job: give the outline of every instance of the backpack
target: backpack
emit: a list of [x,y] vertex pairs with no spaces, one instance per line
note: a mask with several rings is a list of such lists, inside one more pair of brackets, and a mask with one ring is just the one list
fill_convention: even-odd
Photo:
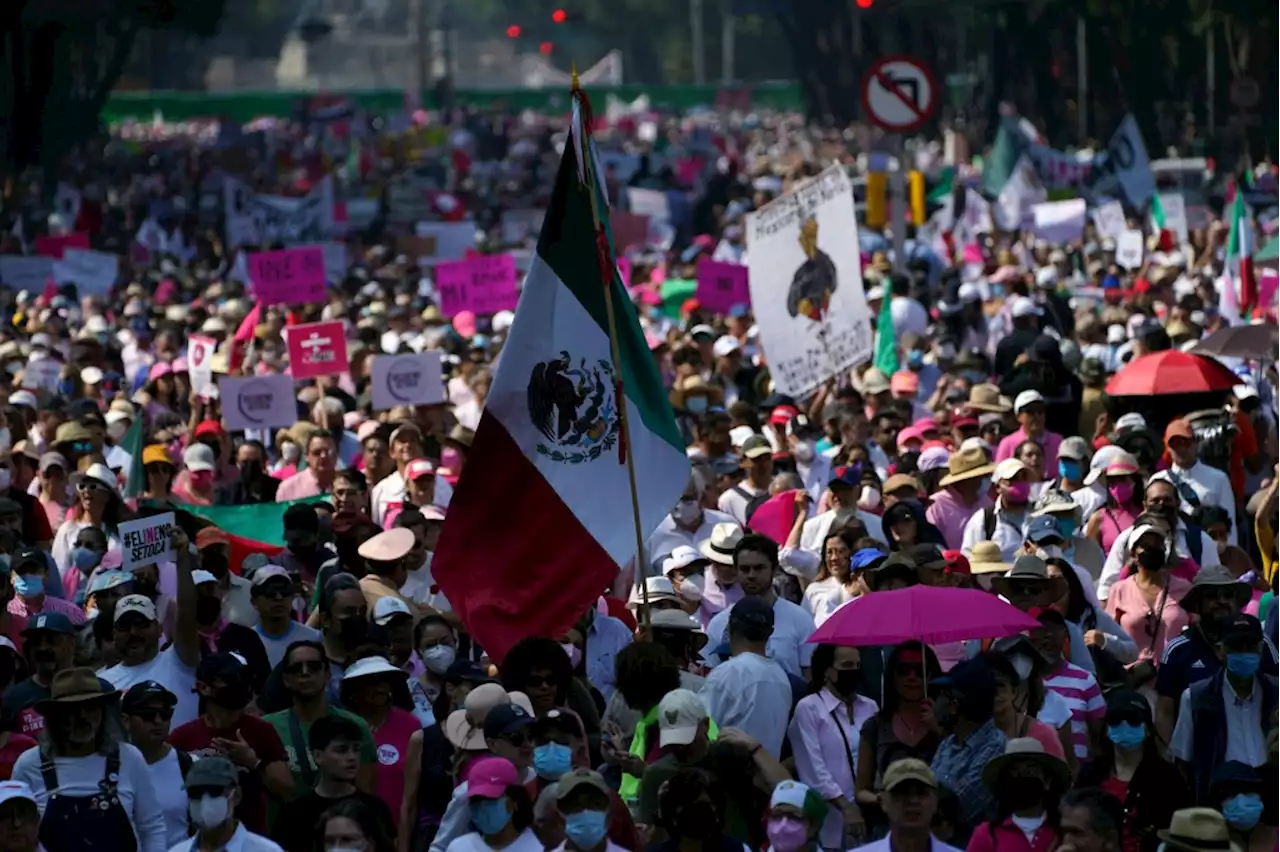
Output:
[[758,508],[766,502],[771,496],[767,491],[758,495],[753,495],[748,492],[739,485],[734,485],[732,490],[744,498],[747,502],[744,514],[744,522],[749,523],[752,516]]

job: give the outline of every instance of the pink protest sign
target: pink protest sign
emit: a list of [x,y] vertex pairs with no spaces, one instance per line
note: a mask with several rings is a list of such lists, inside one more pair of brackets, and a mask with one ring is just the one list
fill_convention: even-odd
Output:
[[341,321],[327,321],[293,326],[286,329],[286,336],[290,359],[290,369],[294,379],[305,379],[348,372],[349,367],[344,326]]
[[734,304],[750,305],[750,299],[747,266],[704,259],[698,263],[696,297],[704,307],[716,313],[727,314]]
[[622,257],[618,257],[617,262],[621,280],[625,288],[630,289],[631,285],[632,269],[632,263],[628,258]]
[[323,301],[326,296],[326,282],[323,249],[319,246],[306,247],[250,254],[248,258],[248,271],[254,294],[264,305],[309,303]]
[[34,244],[37,255],[58,259],[62,259],[64,250],[75,249],[88,250],[90,246],[88,233],[80,232],[59,236],[39,236],[35,238]]
[[517,274],[514,258],[509,254],[481,256],[437,265],[435,281],[440,309],[443,315],[451,317],[463,311],[470,311],[478,315],[491,314],[504,310],[514,310],[518,301]]

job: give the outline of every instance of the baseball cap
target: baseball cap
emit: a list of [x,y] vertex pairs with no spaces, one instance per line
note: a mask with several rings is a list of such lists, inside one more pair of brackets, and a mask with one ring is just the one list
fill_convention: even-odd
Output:
[[996,687],[995,674],[988,664],[983,659],[975,658],[959,662],[945,674],[930,681],[929,686],[947,687],[962,692],[994,692]]
[[42,612],[30,619],[27,626],[20,634],[24,636],[39,631],[43,631],[66,635],[75,635],[76,630],[66,615],[55,612]]
[[51,451],[43,454],[39,459],[38,469],[41,474],[46,473],[50,467],[60,467],[64,472],[69,467],[64,455]]
[[386,596],[379,599],[374,608],[373,615],[373,622],[386,627],[396,616],[406,616],[412,619],[413,615],[406,603],[402,599],[392,596]]
[[434,476],[436,472],[434,466],[429,460],[420,458],[409,462],[405,469],[405,476],[407,481],[414,481],[424,476]]
[[1184,418],[1178,418],[1171,421],[1166,428],[1164,435],[1164,440],[1166,443],[1176,437],[1183,438],[1189,440],[1195,440],[1194,431],[1189,421]]
[[761,598],[753,596],[746,596],[733,605],[729,615],[729,631],[745,629],[772,633],[774,626],[774,615],[773,608]]
[[1256,617],[1242,613],[1238,613],[1225,623],[1221,628],[1220,638],[1223,643],[1238,642],[1242,644],[1255,644],[1261,642],[1263,638],[1263,633],[1261,623]]
[[673,549],[669,555],[662,563],[662,570],[664,574],[668,574],[672,571],[685,568],[696,561],[706,561],[704,557],[694,548],[688,545],[679,545]]
[[1042,515],[1030,519],[1027,523],[1025,536],[1026,540],[1037,543],[1050,538],[1062,539],[1063,535],[1057,524],[1056,519],[1050,515]]
[[247,676],[246,662],[239,656],[231,652],[219,651],[207,655],[201,658],[196,671],[196,680],[206,684],[210,684],[219,679],[230,680],[239,679]]
[[1041,315],[1042,311],[1031,299],[1024,297],[1015,297],[1009,300],[1011,315],[1015,318],[1020,318],[1030,316],[1037,316]]
[[22,782],[11,780],[0,782],[0,804],[19,799],[24,799],[30,801],[34,807],[37,804],[34,793],[28,785]]
[[484,718],[483,731],[486,742],[501,738],[509,734],[522,730],[534,721],[534,717],[526,710],[517,703],[499,704],[491,710]]
[[715,340],[713,347],[713,354],[717,357],[725,357],[732,353],[740,349],[739,341],[730,335],[722,335]]
[[195,761],[187,772],[185,780],[185,788],[189,791],[201,788],[223,789],[239,785],[239,774],[235,765],[226,757],[215,755]]
[[267,564],[255,570],[252,574],[252,587],[256,588],[262,586],[268,581],[274,579],[283,579],[291,584],[293,581],[291,576],[286,569],[278,565]]
[[118,624],[125,615],[132,614],[139,614],[149,621],[157,621],[157,615],[154,603],[147,597],[137,594],[131,594],[123,597],[116,604],[113,620],[113,624]]
[[906,782],[917,782],[936,789],[937,784],[935,776],[929,765],[917,758],[902,758],[892,763],[885,769],[882,779],[882,786],[884,790],[891,791],[896,787]]
[[697,694],[688,689],[677,689],[665,694],[658,707],[659,745],[663,748],[674,745],[689,745],[694,741],[699,726],[708,716],[707,708]]
[[1079,436],[1071,436],[1063,440],[1060,445],[1058,454],[1060,459],[1065,458],[1081,461],[1090,458],[1091,454],[1088,442],[1083,438]]
[[1044,397],[1039,391],[1033,390],[1024,390],[1015,397],[1014,408],[1015,413],[1020,412],[1026,407],[1038,403],[1044,403]]
[[192,472],[199,472],[212,471],[216,469],[214,454],[212,448],[204,444],[198,443],[187,447],[183,453],[183,464],[186,469]]
[[512,763],[504,758],[494,757],[486,757],[475,761],[466,773],[469,796],[496,799],[505,795],[508,788],[520,785],[519,774]]
[[583,768],[577,768],[562,775],[556,784],[556,790],[555,797],[557,801],[562,801],[576,791],[586,788],[595,789],[608,798],[612,796],[611,791],[600,774],[592,770]]
[[217,577],[210,572],[202,569],[198,569],[191,572],[191,577],[193,585],[198,586],[210,583],[217,583]]
[[136,683],[127,690],[122,697],[121,708],[122,712],[127,713],[146,706],[158,704],[170,707],[175,707],[177,703],[177,697],[163,685],[153,680],[147,680]]
[[744,442],[742,446],[742,453],[745,458],[750,459],[754,459],[766,455],[772,455],[772,447],[767,439],[758,435],[753,435]]

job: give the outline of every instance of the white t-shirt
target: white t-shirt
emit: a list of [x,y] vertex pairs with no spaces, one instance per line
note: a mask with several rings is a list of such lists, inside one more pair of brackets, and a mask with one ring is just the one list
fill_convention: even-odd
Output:
[[914,299],[906,297],[891,297],[890,308],[895,338],[900,339],[907,332],[913,332],[921,336],[925,335],[928,329],[929,321],[928,313],[920,302]]
[[261,623],[257,624],[253,628],[258,635],[266,651],[271,667],[275,667],[281,663],[288,648],[292,643],[300,641],[320,641],[322,637],[320,631],[295,621],[290,620],[286,633],[277,637],[270,636],[264,632]]
[[[266,837],[249,832],[242,823],[237,826],[236,830],[230,839],[222,848],[228,852],[284,852],[281,847]],[[197,847],[193,846],[194,838],[188,838],[171,847],[169,852],[188,852]]]
[[[497,852],[486,843],[479,832],[471,832],[455,839],[447,846],[447,852]],[[513,842],[503,848],[501,852],[543,852],[544,847],[531,828],[526,828]]]
[[[720,496],[718,503],[719,510],[731,516],[741,525],[745,527],[747,522],[746,511],[751,500],[760,495],[767,495],[767,489],[757,489],[748,482],[744,482],[723,492]],[[739,493],[738,488],[747,494],[751,495],[750,499]]]
[[177,845],[188,838],[188,799],[185,792],[183,779],[176,749],[171,748],[168,754],[155,763],[146,765],[159,806],[163,816],[165,829],[166,845],[171,846]]
[[[815,646],[806,642],[816,629],[813,617],[799,606],[781,597],[776,597],[773,607],[775,622],[773,632],[767,643],[768,658],[778,663],[782,668],[798,677],[802,677],[802,670],[810,665]],[[720,612],[709,622],[705,632],[709,638],[704,654],[712,654],[708,661],[714,664],[723,662],[712,653],[727,640],[731,607]],[[779,738],[785,734],[785,722],[778,734]]]
[[[139,852],[163,852],[168,847],[165,822],[154,792],[148,766],[137,747],[123,743],[119,745],[120,767],[117,782],[117,794],[137,837]],[[106,775],[106,755],[95,754],[71,758],[55,757],[54,761],[59,787],[55,792],[68,797],[91,797],[100,794],[100,783]],[[21,754],[13,766],[12,779],[27,784],[33,791],[39,811],[43,815],[50,797],[40,770],[41,758],[40,749],[32,748]]]
[[198,717],[198,701],[195,691],[195,669],[186,665],[179,657],[175,645],[160,652],[149,662],[134,666],[127,666],[122,663],[99,671],[100,676],[122,692],[140,681],[153,680],[162,685],[177,697],[177,703],[171,725],[173,729]]

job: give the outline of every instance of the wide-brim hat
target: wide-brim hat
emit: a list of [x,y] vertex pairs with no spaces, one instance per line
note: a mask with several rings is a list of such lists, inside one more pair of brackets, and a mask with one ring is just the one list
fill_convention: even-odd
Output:
[[1251,599],[1252,593],[1248,584],[1242,582],[1224,566],[1217,565],[1204,568],[1196,574],[1191,588],[1179,601],[1181,607],[1188,613],[1198,613],[1201,598],[1206,588],[1232,587],[1236,594],[1235,609],[1241,609]]
[[736,546],[741,540],[743,536],[742,528],[735,523],[721,523],[714,526],[710,537],[699,543],[698,550],[706,558],[716,563],[729,565],[733,564],[733,556]]
[[1005,575],[993,578],[991,585],[992,589],[1005,598],[1009,598],[1011,581],[1024,580],[1043,581],[1046,585],[1046,592],[1055,600],[1065,593],[1067,585],[1063,577],[1049,577],[1047,570],[1047,565],[1043,559],[1033,555],[1019,555],[1015,559],[1010,569]]
[[1045,751],[1043,745],[1036,739],[1029,737],[1017,737],[1009,740],[1006,744],[1004,753],[988,762],[982,772],[982,779],[985,785],[994,790],[1003,773],[1016,762],[1030,763],[1041,767],[1050,778],[1058,783],[1058,792],[1064,792],[1071,786],[1071,773],[1064,760]]
[[966,450],[962,450],[952,455],[947,463],[948,473],[939,480],[939,486],[944,487],[960,481],[988,476],[995,470],[995,464],[987,460],[986,454],[980,449],[975,447]]
[[1004,414],[1013,411],[1013,403],[1006,397],[1002,396],[998,387],[993,384],[977,384],[971,388],[967,403],[967,407],[981,411]]
[[82,667],[68,669],[58,672],[54,677],[50,687],[50,695],[36,702],[33,707],[43,715],[51,708],[92,703],[108,703],[118,699],[120,692],[110,689],[104,690],[95,672],[91,668]]
[[691,395],[703,395],[707,397],[709,404],[718,404],[723,397],[723,391],[719,386],[708,383],[700,376],[692,375],[680,380],[670,393],[670,401],[673,407],[684,409],[686,398]]
[[1242,846],[1232,838],[1224,816],[1217,810],[1210,808],[1186,808],[1174,812],[1168,828],[1157,830],[1157,837],[1171,848],[1191,852],[1242,852]]
[[999,545],[991,541],[983,541],[975,544],[971,550],[969,556],[970,570],[972,575],[993,574],[1005,575],[1012,567],[1012,563],[1005,560]]

